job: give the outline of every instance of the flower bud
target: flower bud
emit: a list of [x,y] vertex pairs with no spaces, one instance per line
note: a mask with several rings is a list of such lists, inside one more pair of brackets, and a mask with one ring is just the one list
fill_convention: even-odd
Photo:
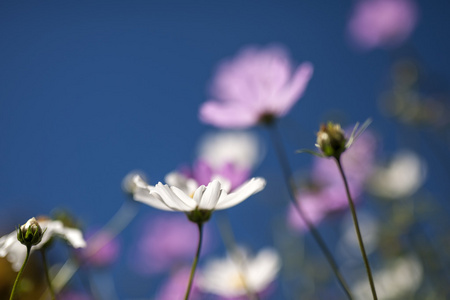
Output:
[[346,150],[346,146],[347,140],[345,137],[344,132],[339,124],[334,124],[330,122],[326,125],[322,124],[320,129],[317,135],[317,142],[316,146],[322,151],[325,156],[330,157],[334,157],[339,158],[340,155]]
[[45,231],[43,232],[39,224],[35,218],[34,217],[30,219],[29,219],[26,224],[22,225],[18,230],[17,228],[17,239],[24,245],[28,247],[34,246],[40,243],[42,239],[43,235]]

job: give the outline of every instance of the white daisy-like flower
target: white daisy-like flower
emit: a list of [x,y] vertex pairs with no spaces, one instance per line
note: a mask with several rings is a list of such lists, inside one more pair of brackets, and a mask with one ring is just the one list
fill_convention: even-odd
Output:
[[198,155],[200,159],[204,159],[209,165],[216,169],[221,168],[226,163],[233,163],[238,167],[244,169],[252,169],[260,162],[265,153],[265,149],[264,145],[257,135],[243,131],[224,131],[206,135],[201,142],[198,149]]
[[[408,256],[401,257],[392,262],[386,267],[374,273],[373,276],[379,299],[409,299],[419,287],[423,279],[423,268],[417,258],[411,255],[406,255]],[[362,280],[357,280],[353,286],[353,292],[356,300],[371,299],[371,291],[366,279]]]
[[178,179],[179,186],[159,183],[154,186],[149,185],[136,189],[134,195],[134,199],[151,206],[162,210],[171,211],[179,211],[187,213],[191,220],[197,222],[191,219],[198,213],[205,214],[205,220],[198,220],[198,222],[204,222],[208,219],[212,211],[226,209],[236,205],[240,203],[252,195],[262,190],[266,186],[266,181],[262,178],[253,178],[243,184],[231,193],[227,192],[228,187],[224,188],[219,180],[214,180],[206,186],[202,185],[198,186],[195,180],[184,181],[179,177],[173,179],[174,183]]
[[233,254],[221,259],[215,259],[208,261],[205,267],[200,273],[198,277],[197,285],[201,290],[227,298],[243,296],[249,293],[258,293],[263,292],[276,277],[281,267],[281,259],[275,250],[270,248],[263,248],[255,257],[251,257],[248,253],[242,249]]
[[379,196],[392,199],[396,199],[408,197],[414,194],[422,185],[426,177],[426,164],[421,158],[411,151],[403,150],[394,155],[391,162],[388,166],[378,168],[371,179],[369,187],[371,192]]
[[[73,248],[83,248],[87,245],[79,229],[65,227],[62,222],[57,220],[43,219],[38,218],[37,221],[44,232],[41,242],[35,246],[31,247],[31,252],[41,248],[53,237],[59,237],[65,239]],[[19,271],[26,257],[27,248],[17,240],[17,232],[13,230],[13,232],[0,238],[0,257],[6,257],[7,259],[12,265],[13,270]]]

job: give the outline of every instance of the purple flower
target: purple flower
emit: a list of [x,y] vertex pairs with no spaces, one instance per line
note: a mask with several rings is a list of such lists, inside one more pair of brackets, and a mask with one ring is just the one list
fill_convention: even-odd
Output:
[[398,46],[408,38],[417,23],[418,13],[415,3],[409,0],[361,0],[356,5],[352,16],[348,25],[348,31],[352,39],[359,47],[367,49],[378,47],[386,48]]
[[102,267],[110,265],[116,261],[120,253],[121,247],[120,242],[115,238],[107,231],[92,230],[87,233],[87,247],[78,251],[77,254],[80,260],[84,263],[97,267]]
[[[312,184],[308,187],[300,189],[298,196],[300,206],[304,213],[313,224],[318,224],[330,213],[347,208],[348,202],[344,185],[334,159],[322,158],[315,157],[313,165],[313,169],[311,173],[311,178]],[[365,131],[341,156],[341,160],[348,182],[351,194],[354,200],[358,201],[363,191],[364,185],[373,171],[375,158],[376,140],[374,136],[370,131]],[[288,223],[291,228],[306,231],[307,227],[295,208],[291,205],[288,212]]]
[[286,115],[291,108],[302,95],[313,73],[313,66],[309,63],[303,63],[293,71],[289,57],[284,48],[275,46],[264,48],[249,47],[244,49],[233,59],[224,61],[219,67],[211,87],[212,99],[202,105],[200,109],[200,119],[204,122],[221,128],[246,128],[268,120]]
[[[159,290],[155,299],[158,300],[166,300],[183,299],[185,295],[189,279],[190,273],[190,267],[184,267],[171,274],[170,278],[165,282]],[[201,294],[198,289],[196,283],[196,279],[194,278],[192,289],[190,295],[190,299],[201,299]]]
[[[136,270],[143,274],[151,274],[164,272],[181,263],[190,263],[196,251],[198,236],[198,229],[196,224],[186,221],[186,217],[182,215],[160,214],[144,224],[139,231],[143,233],[139,238],[138,242],[133,252],[131,261]],[[204,233],[204,241],[202,251],[207,252],[210,245],[211,238],[209,229],[206,227]]]

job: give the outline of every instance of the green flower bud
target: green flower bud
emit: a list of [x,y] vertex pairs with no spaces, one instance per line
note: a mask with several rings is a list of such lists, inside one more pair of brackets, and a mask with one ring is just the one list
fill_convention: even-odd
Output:
[[199,224],[201,224],[208,221],[210,218],[212,214],[212,211],[210,210],[198,209],[198,208],[188,213],[187,214],[188,219],[192,222]]
[[34,217],[30,219],[29,219],[26,224],[22,225],[18,230],[17,228],[17,239],[23,244],[28,247],[30,247],[38,244],[41,242],[45,229],[43,232],[39,224],[35,218]]
[[346,150],[346,146],[347,140],[345,137],[344,132],[339,124],[334,124],[330,122],[326,125],[322,124],[320,129],[317,135],[317,142],[316,146],[322,151],[325,156],[339,158],[342,153]]

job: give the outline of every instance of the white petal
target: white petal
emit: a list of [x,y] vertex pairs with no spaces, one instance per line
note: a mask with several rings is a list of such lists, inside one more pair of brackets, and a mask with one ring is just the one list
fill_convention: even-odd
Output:
[[183,191],[185,194],[190,195],[195,192],[198,186],[197,182],[193,179],[189,178],[182,174],[178,172],[175,171],[170,173],[165,176],[165,182],[170,186],[175,186]]
[[187,195],[181,190],[175,186],[171,186],[170,188],[175,195],[181,200],[181,204],[187,209],[182,209],[185,211],[190,211],[196,208],[197,204],[197,202]]
[[221,194],[221,185],[219,181],[215,180],[211,182],[210,182],[206,188],[205,192],[204,192],[199,204],[199,208],[202,209],[209,210],[213,210],[215,207],[218,201]]
[[[182,199],[181,199],[176,195],[182,193],[179,189],[175,187],[172,187],[172,188],[167,185],[163,185],[162,183],[158,183],[152,191],[151,194],[155,194],[159,195],[166,205],[174,209],[174,210],[183,211],[190,211],[193,209],[191,203],[185,202],[186,198]],[[177,194],[175,194],[173,190],[177,190],[178,189]]]
[[265,187],[266,183],[265,179],[259,177],[257,178],[253,178],[242,185],[233,192],[225,197],[220,199],[215,208],[216,210],[225,209],[233,206],[238,204],[246,199],[250,196],[260,191]]
[[169,211],[173,211],[176,210],[172,208],[167,206],[158,195],[151,195],[149,191],[147,190],[142,189],[138,189],[133,195],[134,199],[135,200],[143,203],[158,209]]
[[205,192],[206,188],[203,184],[202,186],[199,187],[195,192],[193,196],[193,199],[196,203],[198,205],[200,204],[201,200],[202,197],[204,192]]

